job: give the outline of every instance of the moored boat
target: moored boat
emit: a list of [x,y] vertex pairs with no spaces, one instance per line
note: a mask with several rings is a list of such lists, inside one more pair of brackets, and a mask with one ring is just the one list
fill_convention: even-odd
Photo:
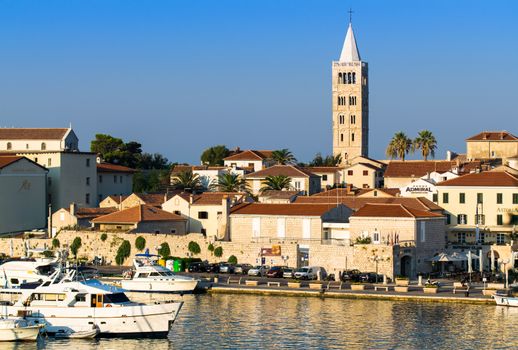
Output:
[[36,341],[38,336],[40,332],[41,325],[36,325],[22,318],[0,318],[0,341]]
[[502,306],[518,307],[518,297],[510,296],[508,291],[497,291],[493,296],[494,299],[497,305]]

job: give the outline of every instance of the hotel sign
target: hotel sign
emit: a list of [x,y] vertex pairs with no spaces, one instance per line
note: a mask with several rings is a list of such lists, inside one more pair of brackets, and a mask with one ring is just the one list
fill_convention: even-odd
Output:
[[430,185],[426,185],[422,184],[423,185],[415,184],[406,187],[405,192],[418,193],[429,193],[434,192],[431,187]]
[[498,208],[497,211],[499,213],[518,213],[518,207],[513,207],[515,208]]
[[261,255],[264,256],[280,256],[281,254],[281,246],[279,245],[272,245],[272,247],[270,248],[261,248]]

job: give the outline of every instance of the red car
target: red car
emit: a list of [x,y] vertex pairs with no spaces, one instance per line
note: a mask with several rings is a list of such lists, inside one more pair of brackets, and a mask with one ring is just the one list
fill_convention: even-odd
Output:
[[283,276],[283,271],[284,267],[280,266],[274,266],[267,272],[266,276],[270,278],[282,278]]

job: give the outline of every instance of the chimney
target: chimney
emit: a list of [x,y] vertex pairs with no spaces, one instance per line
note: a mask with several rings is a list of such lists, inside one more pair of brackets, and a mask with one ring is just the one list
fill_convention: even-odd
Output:
[[193,194],[190,194],[189,197],[189,204],[192,205],[193,203]]
[[72,202],[70,205],[70,210],[69,208],[70,214],[71,216],[75,216],[75,215],[77,211],[77,207],[76,203]]

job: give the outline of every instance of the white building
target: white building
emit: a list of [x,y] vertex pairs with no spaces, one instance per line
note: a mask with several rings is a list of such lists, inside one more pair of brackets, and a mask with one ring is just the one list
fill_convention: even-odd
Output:
[[0,152],[5,151],[16,153],[17,152],[54,151],[78,151],[78,139],[72,128],[0,128]]
[[133,184],[133,176],[136,170],[123,166],[102,162],[98,159],[97,166],[97,199],[99,203],[108,196],[115,196],[119,197],[124,196],[128,196],[132,194]]
[[244,151],[240,151],[228,157],[224,158],[224,165],[227,167],[231,167],[244,168],[254,172],[259,171],[267,167],[274,165],[276,163],[271,159],[272,151],[268,150],[246,150]]

